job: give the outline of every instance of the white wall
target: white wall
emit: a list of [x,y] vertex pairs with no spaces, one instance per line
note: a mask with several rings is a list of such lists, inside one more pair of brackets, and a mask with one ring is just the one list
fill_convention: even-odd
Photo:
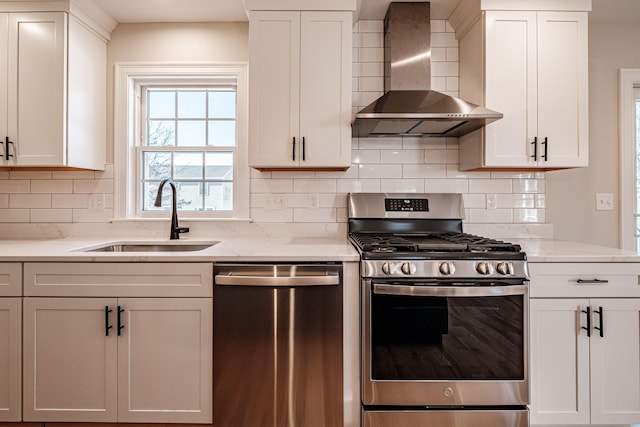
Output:
[[[233,233],[277,235],[315,235],[346,236],[346,194],[353,191],[388,192],[458,192],[463,194],[466,208],[465,230],[500,237],[551,233],[546,219],[545,178],[543,173],[458,172],[458,139],[384,138],[354,138],[353,143],[353,166],[345,172],[260,172],[253,170],[251,174],[251,214],[254,224],[184,223],[192,228],[191,235]],[[113,164],[105,172],[13,171],[0,173],[0,237],[98,236],[119,234],[153,236],[166,234],[165,223],[129,224],[108,222],[113,215]],[[108,163],[113,161],[113,146],[123,142],[113,140],[113,67],[116,62],[168,62],[248,61],[248,28],[246,23],[216,23],[212,24],[121,24],[115,29],[108,47]],[[360,21],[354,28],[353,98],[354,112],[382,94],[382,21]],[[435,19],[432,23],[432,88],[456,95],[458,80],[458,46],[451,26],[445,21]],[[106,210],[98,212],[87,209],[90,194],[105,194]],[[266,200],[273,195],[284,198],[285,206],[279,209],[271,209]],[[310,209],[309,194],[319,194],[320,208]]]
[[[618,248],[620,242],[619,176],[618,93],[618,69],[623,68],[640,68],[640,50],[637,46],[640,39],[640,14],[628,13],[637,22],[621,22],[599,21],[597,6],[610,8],[613,4],[608,0],[599,0],[594,6],[594,12],[590,15],[589,30],[589,83],[590,121],[590,167],[583,169],[547,173],[547,220],[554,224],[555,238],[601,244]],[[595,193],[614,193],[615,210],[611,211],[595,211]]]

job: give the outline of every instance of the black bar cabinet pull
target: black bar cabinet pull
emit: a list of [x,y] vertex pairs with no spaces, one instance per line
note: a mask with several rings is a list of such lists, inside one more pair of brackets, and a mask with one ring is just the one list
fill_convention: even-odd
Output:
[[532,143],[531,143],[533,146],[533,155],[531,156],[535,162],[536,160],[537,162],[537,137],[534,137],[534,139]]
[[12,140],[11,142],[8,136],[6,136],[5,141],[5,160],[9,160],[12,156],[13,158],[13,154],[10,154],[10,150],[9,147],[10,143],[12,146],[13,144]]
[[304,135],[302,138],[302,160],[305,161],[306,159],[306,143]]
[[117,312],[118,310],[117,317],[117,335],[120,336],[121,336],[121,331],[124,327],[124,325],[122,323],[121,315],[124,311],[124,310],[121,306],[117,306]]
[[548,160],[548,139],[549,138],[545,137],[543,142],[540,144],[544,145],[544,154],[540,157],[546,161]]
[[294,135],[292,145],[292,160],[295,161],[296,159],[295,153],[296,151],[296,138]]
[[586,310],[581,310],[581,312],[586,314],[587,323],[587,327],[582,326],[581,329],[585,329],[587,332],[587,336],[590,337],[591,335],[591,311],[590,306],[586,306]]
[[604,337],[603,324],[603,307],[601,306],[599,306],[599,310],[594,310],[594,313],[597,313],[599,316],[599,327],[595,327],[593,328],[599,331],[599,335],[600,337]]
[[587,280],[581,279],[577,279],[576,282],[578,284],[605,284],[609,282],[608,280],[604,279],[599,279],[595,278],[593,279]]
[[110,331],[111,327],[112,329],[112,325],[109,324],[109,313],[113,312],[111,311],[113,310],[109,309],[109,306],[105,306],[105,336],[109,337]]

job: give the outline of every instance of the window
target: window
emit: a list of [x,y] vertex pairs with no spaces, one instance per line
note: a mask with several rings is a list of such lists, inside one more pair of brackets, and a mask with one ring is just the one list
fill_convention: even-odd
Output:
[[620,167],[621,175],[620,180],[621,202],[621,248],[640,251],[640,69],[621,69],[620,74]]
[[222,218],[248,218],[249,172],[247,161],[247,130],[246,67],[166,66],[131,66],[119,64],[116,71],[115,140],[127,141],[115,147],[116,165],[122,164],[127,166],[116,169],[116,195],[125,195],[116,201],[116,215],[123,219],[136,219],[166,217],[165,211],[171,210],[172,191],[164,191],[162,207],[153,206],[161,180],[169,178],[175,183],[177,192],[177,206],[182,218],[199,219]]

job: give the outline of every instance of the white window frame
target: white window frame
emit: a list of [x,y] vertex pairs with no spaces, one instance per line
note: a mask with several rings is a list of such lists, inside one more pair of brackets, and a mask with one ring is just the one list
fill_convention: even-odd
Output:
[[640,87],[640,69],[620,69],[619,75],[620,125],[619,135],[620,159],[620,233],[621,248],[636,251],[636,240],[635,236],[636,222],[635,214],[636,210],[635,159],[636,155],[635,126],[635,89]]
[[236,148],[237,162],[234,166],[234,211],[212,212],[180,212],[180,218],[187,220],[234,220],[249,221],[250,181],[250,170],[248,164],[248,68],[246,63],[203,64],[116,63],[115,68],[114,95],[114,220],[153,220],[157,218],[166,218],[168,212],[139,212],[137,208],[139,195],[137,178],[139,166],[137,152],[141,134],[139,88],[143,85],[161,81],[166,84],[170,78],[177,82],[181,80],[218,81],[233,76],[236,81],[236,97],[238,113],[236,119],[237,144]]

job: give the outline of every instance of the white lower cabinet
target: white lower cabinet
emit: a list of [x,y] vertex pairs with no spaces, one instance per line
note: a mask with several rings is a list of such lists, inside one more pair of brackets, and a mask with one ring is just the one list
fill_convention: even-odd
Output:
[[531,424],[555,425],[562,424],[579,424],[616,425],[640,423],[640,291],[638,285],[640,266],[632,263],[620,264],[594,264],[558,263],[554,264],[531,264],[531,297],[530,305],[531,335],[530,348],[531,372],[531,395],[530,418]]
[[[38,422],[133,422],[156,423],[212,423],[213,305],[210,295],[212,264],[85,264],[25,263],[25,281],[37,286],[26,287],[23,305],[23,373],[24,387],[23,420]],[[161,295],[164,287],[179,286],[179,271],[184,272],[183,283],[188,293],[202,292],[202,297],[147,297],[156,287]],[[165,265],[175,274],[148,279],[149,268],[158,268],[155,274],[160,275]],[[126,298],[109,295],[109,283],[113,283],[114,292],[125,292],[122,285],[131,284]],[[81,297],[65,296],[73,288]],[[84,288],[80,283],[87,285],[90,296],[81,295]],[[136,297],[137,292],[145,297]]]
[[21,340],[22,336],[21,307],[21,298],[0,298],[0,422],[21,421],[22,386],[21,369]]

